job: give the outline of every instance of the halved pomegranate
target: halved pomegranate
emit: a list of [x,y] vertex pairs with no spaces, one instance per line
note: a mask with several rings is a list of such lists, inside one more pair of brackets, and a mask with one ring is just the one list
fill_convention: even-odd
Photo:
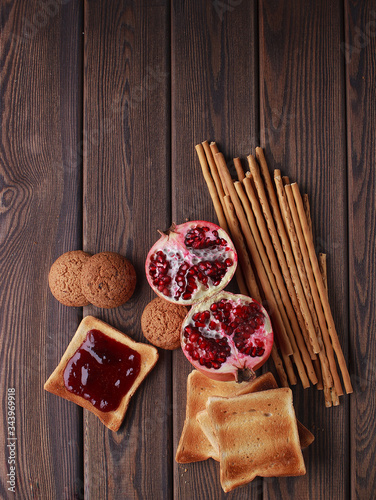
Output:
[[200,302],[192,307],[182,325],[181,342],[183,352],[192,365],[210,378],[225,381],[234,380],[240,382],[246,380],[250,380],[255,377],[254,372],[263,365],[271,353],[273,342],[273,333],[270,319],[265,309],[256,301],[249,297],[225,292],[219,293]]
[[204,221],[191,221],[178,225],[174,225],[164,233],[160,232],[161,237],[153,246],[148,254],[145,266],[146,274],[149,284],[158,295],[172,302],[187,305],[193,304],[221,290],[229,283],[235,272],[237,264],[237,255],[233,243],[225,231],[215,224]]

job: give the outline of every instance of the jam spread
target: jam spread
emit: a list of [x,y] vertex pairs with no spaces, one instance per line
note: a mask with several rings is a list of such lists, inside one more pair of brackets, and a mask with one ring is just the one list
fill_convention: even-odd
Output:
[[90,402],[97,409],[104,412],[112,411],[117,409],[123,397],[128,393],[140,371],[141,358],[138,352],[123,344],[110,338],[97,329],[93,329],[88,332],[84,341],[68,362],[64,371],[64,381],[66,389],[72,393],[82,397]]

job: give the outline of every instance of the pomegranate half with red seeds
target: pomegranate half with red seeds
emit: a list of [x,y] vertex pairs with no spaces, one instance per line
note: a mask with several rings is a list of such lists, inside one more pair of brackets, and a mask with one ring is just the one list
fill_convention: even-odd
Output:
[[254,378],[254,372],[264,364],[270,355],[273,344],[273,333],[270,319],[265,309],[256,301],[249,297],[225,292],[219,293],[200,302],[192,307],[182,325],[181,342],[183,352],[192,365],[210,378],[223,381],[233,380],[240,382]]
[[159,296],[173,302],[185,305],[191,305],[221,290],[229,283],[235,272],[237,264],[237,255],[233,243],[225,231],[215,224],[204,221],[191,221],[178,225],[174,225],[164,233],[160,233],[161,237],[153,246],[148,254],[145,266],[146,274],[149,284]]

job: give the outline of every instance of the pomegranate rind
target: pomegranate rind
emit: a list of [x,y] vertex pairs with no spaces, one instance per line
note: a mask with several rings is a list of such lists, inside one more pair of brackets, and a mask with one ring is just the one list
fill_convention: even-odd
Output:
[[[223,290],[231,280],[236,270],[238,258],[235,248],[228,234],[216,224],[206,221],[196,220],[177,225],[173,225],[170,230],[165,233],[161,233],[161,237],[152,247],[147,256],[145,264],[145,273],[150,286],[158,296],[174,303],[188,306],[196,303]],[[200,281],[197,276],[193,276],[196,289],[192,291],[191,296],[185,298],[177,281],[180,268],[185,262],[187,267],[186,275],[184,276],[186,288],[189,288],[188,275],[192,268],[208,264],[225,265],[225,270],[216,271],[221,273],[219,283],[214,282],[211,276],[206,276],[207,285]],[[214,243],[216,238],[226,242],[220,246],[196,249],[185,245],[185,237],[190,231],[198,228],[209,228],[208,239]],[[161,284],[156,284],[157,280],[151,273],[153,264],[155,264],[158,252],[162,252],[161,258],[167,260],[170,267],[166,272],[167,279],[171,279],[170,283],[165,287]],[[213,232],[217,232],[218,236],[213,236]]]
[[[192,307],[182,324],[181,337],[181,345],[185,356],[194,367],[210,378],[222,381],[240,381],[253,378],[254,374],[267,360],[271,354],[274,338],[271,322],[268,313],[260,303],[250,297],[223,291],[205,299]],[[210,327],[211,322],[218,322],[213,316],[211,309],[212,304],[218,304],[224,300],[231,304],[232,308],[229,321],[233,321],[235,316],[234,311],[237,306],[241,307],[250,304],[254,304],[255,310],[259,311],[259,316],[262,320],[259,326],[250,328],[253,332],[249,337],[252,344],[261,344],[260,351],[265,350],[261,355],[253,356],[239,351],[235,344],[235,333],[225,334],[221,325],[218,331]],[[199,331],[200,335],[206,339],[213,339],[217,336],[225,338],[230,349],[230,353],[219,368],[209,368],[200,363],[200,359],[194,359],[191,354],[195,349],[205,357],[207,352],[202,350],[199,346],[195,347],[195,342],[191,342],[187,337],[187,327],[193,328],[193,334]],[[210,317],[205,320],[205,326],[195,326],[201,322],[193,319],[208,311],[210,312]],[[193,344],[193,348],[188,348],[188,343]],[[248,324],[242,322],[243,326]]]

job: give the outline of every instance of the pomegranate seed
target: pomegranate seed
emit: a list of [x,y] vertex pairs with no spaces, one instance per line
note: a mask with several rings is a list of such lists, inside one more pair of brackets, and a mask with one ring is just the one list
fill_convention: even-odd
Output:
[[228,258],[225,260],[225,264],[227,267],[231,267],[233,264],[233,263],[232,259]]
[[213,303],[212,305],[211,303],[210,309],[212,312],[217,310],[218,306],[217,303]]
[[197,342],[197,341],[199,337],[199,333],[195,332],[192,332],[189,336],[189,341],[193,343]]
[[257,329],[259,325],[258,326],[258,322],[254,319],[256,318],[252,318],[249,322],[250,326],[255,330]]
[[213,351],[209,351],[207,354],[208,359],[212,361],[213,360],[215,359],[215,353]]
[[203,321],[207,321],[210,317],[210,312],[206,310],[201,313],[200,320]]
[[185,333],[188,335],[192,333],[193,331],[194,333],[194,330],[192,326],[188,325],[185,328]]

